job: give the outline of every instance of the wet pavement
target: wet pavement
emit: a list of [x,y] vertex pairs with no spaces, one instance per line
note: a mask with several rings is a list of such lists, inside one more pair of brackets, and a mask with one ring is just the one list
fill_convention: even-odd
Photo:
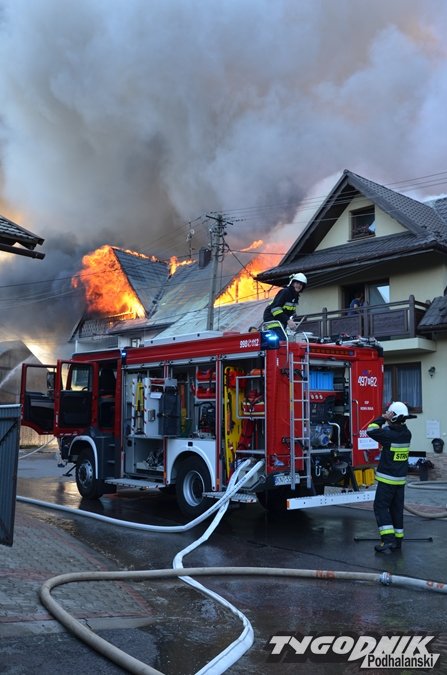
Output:
[[[0,673],[53,675],[125,672],[70,634],[47,611],[37,596],[42,583],[55,575],[77,571],[125,570],[171,568],[175,554],[203,534],[205,523],[185,533],[164,534],[136,531],[73,515],[17,502],[13,548],[0,546]],[[261,673],[358,673],[358,663],[270,663],[265,647],[271,636],[278,633],[383,635],[386,631],[437,635],[431,650],[441,654],[441,672],[447,672],[447,622],[445,594],[348,580],[206,577],[199,580],[237,606],[251,622],[255,636],[254,645],[228,672],[234,675]],[[258,566],[392,574],[444,582],[447,578],[446,553],[447,521],[406,514],[405,528],[408,539],[402,553],[384,557],[374,554],[373,548],[376,529],[370,503],[354,507],[331,507],[290,512],[278,518],[265,513],[258,504],[232,507],[208,542],[183,559],[185,566]],[[196,672],[242,632],[240,620],[210,599],[177,580],[160,581],[100,581],[71,583],[55,589],[52,594],[70,613],[107,640],[167,675],[188,675]],[[173,525],[185,522],[173,498],[155,492],[125,490],[92,504],[80,499],[72,476],[65,477],[52,452],[36,454],[19,462],[18,494],[83,509],[88,508],[119,519],[161,525]],[[407,503],[423,514],[444,511],[447,498],[446,490],[431,491],[407,488]]]

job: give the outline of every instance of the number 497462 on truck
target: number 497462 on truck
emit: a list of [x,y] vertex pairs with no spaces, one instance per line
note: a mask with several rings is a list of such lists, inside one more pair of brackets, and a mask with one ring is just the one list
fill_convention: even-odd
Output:
[[167,488],[175,492],[180,509],[191,518],[203,512],[227,488],[230,477],[241,460],[262,461],[261,468],[235,498],[245,502],[258,500],[269,510],[291,509],[333,503],[370,500],[378,447],[366,434],[366,426],[382,409],[383,356],[379,344],[361,339],[346,342],[292,338],[281,342],[271,333],[207,333],[152,340],[144,346],[74,354],[70,360],[58,360],[55,365],[23,364],[21,392],[22,422],[42,434],[55,434],[63,460],[74,464],[78,490],[84,498],[96,499],[123,486]]

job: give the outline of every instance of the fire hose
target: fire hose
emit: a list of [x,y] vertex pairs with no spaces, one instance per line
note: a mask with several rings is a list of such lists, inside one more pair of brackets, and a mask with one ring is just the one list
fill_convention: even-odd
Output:
[[[419,482],[414,481],[407,483],[406,487],[411,489],[428,490],[447,490],[447,481],[423,481]],[[422,512],[409,506],[405,505],[405,510],[414,515],[431,519],[438,519],[447,518],[447,505],[445,511],[432,513],[428,512]]]
[[[247,652],[255,641],[252,627],[245,615],[224,598],[190,577],[197,576],[258,576],[363,581],[447,593],[447,584],[409,577],[391,575],[387,572],[373,573],[258,567],[203,567],[183,568],[183,558],[208,539],[225,514],[232,496],[246,484],[264,463],[259,461],[249,470],[250,460],[240,465],[232,476],[226,494],[203,514],[185,525],[164,527],[129,522],[25,497],[17,496],[17,501],[67,512],[134,529],[159,532],[181,532],[191,529],[217,511],[213,520],[201,537],[176,555],[173,562],[173,569],[103,572],[82,572],[59,575],[47,580],[40,589],[40,599],[53,616],[72,633],[99,653],[131,673],[147,675],[164,675],[157,670],[119,649],[93,632],[64,610],[51,594],[52,589],[61,585],[76,582],[114,580],[132,580],[163,579],[177,577],[215,600],[228,609],[243,622],[243,630],[239,637],[202,668],[195,675],[218,675],[224,672]],[[241,473],[248,469],[247,473],[240,478]]]

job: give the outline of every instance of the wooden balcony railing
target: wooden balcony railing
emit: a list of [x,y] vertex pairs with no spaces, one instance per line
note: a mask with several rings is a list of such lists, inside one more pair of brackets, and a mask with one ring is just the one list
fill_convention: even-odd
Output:
[[318,337],[346,335],[353,336],[373,337],[381,341],[394,339],[413,338],[417,336],[417,326],[429,305],[416,301],[412,294],[407,300],[377,305],[366,305],[358,310],[345,309],[334,311],[329,311],[324,307],[320,313],[308,314],[300,325],[299,331],[308,332]]

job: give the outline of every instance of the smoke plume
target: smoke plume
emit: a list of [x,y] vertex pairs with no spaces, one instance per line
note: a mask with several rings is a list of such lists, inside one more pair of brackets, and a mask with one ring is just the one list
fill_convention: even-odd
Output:
[[[82,299],[70,293],[66,280],[80,268],[81,255],[106,243],[164,257],[183,256],[207,242],[208,228],[203,216],[210,211],[224,212],[230,221],[229,236],[240,246],[260,237],[275,242],[284,224],[291,223],[302,198],[319,180],[347,168],[384,184],[443,171],[447,147],[445,129],[447,4],[442,0],[229,0],[79,0],[69,3],[52,0],[0,0],[0,172],[1,212],[45,239],[43,262],[11,256],[0,260],[0,278],[3,331],[15,337],[26,334],[43,340],[55,330],[69,332],[79,315]],[[298,220],[288,231],[293,241],[304,223]],[[188,221],[196,232],[187,244]],[[275,247],[284,251],[290,240]]]

